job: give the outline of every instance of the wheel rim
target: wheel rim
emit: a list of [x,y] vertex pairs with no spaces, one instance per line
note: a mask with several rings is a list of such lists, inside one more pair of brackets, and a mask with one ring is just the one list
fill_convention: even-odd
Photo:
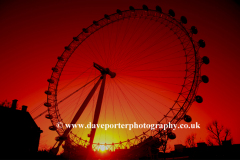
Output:
[[[115,24],[125,20],[133,18],[132,22],[133,21],[138,18],[147,20],[161,24],[161,26],[164,26],[176,36],[175,39],[178,39],[180,43],[182,48],[182,52],[185,59],[185,67],[184,78],[183,83],[178,96],[175,100],[174,104],[170,107],[167,113],[166,112],[160,120],[159,118],[160,123],[178,123],[182,118],[188,110],[195,99],[196,94],[198,86],[200,82],[200,70],[201,62],[198,53],[199,46],[194,42],[192,38],[192,34],[186,30],[184,26],[179,21],[167,14],[163,13],[153,10],[136,10],[134,12],[129,10],[125,11],[122,11],[122,15],[116,13],[97,21],[92,25],[85,29],[73,40],[58,59],[57,65],[53,68],[53,72],[51,78],[54,82],[49,84],[48,91],[52,94],[48,96],[48,103],[52,105],[48,108],[49,114],[53,117],[51,121],[54,127],[59,121],[64,123],[58,109],[59,101],[57,98],[59,92],[60,78],[64,80],[62,77],[62,73],[66,72],[67,68],[67,63],[72,55],[77,49],[81,45],[87,47],[88,43],[93,39],[89,39],[95,34],[98,35],[97,31],[104,30],[104,27],[109,26],[109,28]],[[102,143],[96,143],[95,142],[96,146],[103,145],[113,146],[117,145],[130,147],[132,145],[139,143],[139,141],[133,143],[132,141],[141,139],[143,137],[147,137],[151,135],[158,136],[158,132],[156,129],[154,133],[150,133],[149,134],[150,130],[146,130],[141,134],[137,135],[122,142],[117,142],[108,144]],[[75,134],[71,132],[70,135],[71,139],[76,143],[85,146],[89,143],[87,141],[79,137]],[[123,66],[124,70],[129,63],[130,62],[124,64],[124,60],[119,59],[119,56],[114,58],[119,60],[118,64]],[[63,134],[65,128],[56,128],[59,135]],[[88,72],[91,67],[82,69],[83,74]],[[124,56],[129,59],[128,52],[126,52],[120,56]],[[101,54],[95,59],[101,62]],[[111,59],[108,58],[105,62],[107,68],[108,63]],[[149,77],[150,75],[148,73],[144,73],[143,76]],[[127,83],[131,84],[131,80],[128,79]],[[169,68],[175,64],[169,64]],[[96,47],[93,42],[92,48]],[[119,44],[118,48],[120,48],[122,43]],[[106,53],[105,56],[112,56]],[[110,67],[115,64],[110,64],[109,67]],[[118,68],[114,67],[113,66],[113,70]],[[136,24],[140,21],[136,20]],[[118,77],[119,72],[116,71]],[[132,73],[131,77],[136,73]],[[142,69],[141,68],[134,68],[136,69]],[[174,54],[176,52],[170,52]],[[94,75],[96,77],[96,71]],[[146,80],[151,80],[151,78]],[[161,82],[167,84],[163,81]],[[109,50],[111,50],[111,46]],[[74,64],[72,60],[72,64]],[[82,43],[87,42],[84,44]],[[121,71],[120,76],[121,78]]]

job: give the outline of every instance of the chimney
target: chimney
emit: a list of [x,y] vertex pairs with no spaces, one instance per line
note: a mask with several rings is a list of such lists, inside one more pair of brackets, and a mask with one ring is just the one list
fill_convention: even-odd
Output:
[[17,101],[19,100],[15,99],[13,101],[12,99],[12,104],[11,108],[15,110],[16,110],[17,106]]
[[23,105],[22,107],[22,111],[25,112],[27,112],[27,106]]

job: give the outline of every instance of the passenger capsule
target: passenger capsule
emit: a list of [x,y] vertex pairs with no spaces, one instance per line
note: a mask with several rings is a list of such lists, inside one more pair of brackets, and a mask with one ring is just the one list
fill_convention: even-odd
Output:
[[53,94],[51,92],[47,90],[46,92],[45,90],[45,94],[49,95]]
[[202,82],[207,83],[209,82],[209,78],[205,75],[204,75],[201,77],[202,81]]
[[190,122],[192,121],[192,118],[188,115],[184,115],[184,121],[189,123]]
[[171,8],[169,11],[169,15],[173,17],[175,17],[175,13]]
[[88,33],[88,29],[84,28],[82,30],[84,33]]
[[197,34],[198,32],[197,28],[194,26],[192,26],[191,29],[191,33],[193,34]]
[[51,126],[50,125],[49,130],[55,131],[56,129],[56,127],[55,126]]
[[145,5],[142,6],[143,10],[148,11],[148,7]]
[[46,80],[50,83],[54,83],[54,81],[55,80],[51,79]]
[[110,16],[106,14],[105,13],[104,18],[107,18],[105,19],[110,20]]
[[64,58],[60,56],[59,55],[58,60],[63,61],[64,61]]
[[70,47],[69,46],[65,46],[65,50],[70,50]]
[[79,41],[78,37],[73,37],[74,42],[75,41]]
[[180,19],[183,24],[187,24],[187,18],[185,16],[181,16],[181,19]]
[[172,132],[171,131],[168,135],[168,138],[172,140],[176,138],[176,134]]
[[49,107],[51,107],[51,103],[46,103],[48,102],[44,103],[44,106]]
[[156,11],[162,13],[162,10],[160,6],[156,6]]
[[47,115],[46,113],[45,118],[50,119],[54,118],[51,116],[53,115],[48,114]]
[[205,41],[201,39],[198,41],[199,46],[202,48],[206,47],[205,46]]
[[135,10],[133,6],[130,6],[129,9],[133,12],[135,12]]
[[93,21],[93,23],[95,26],[99,26],[99,25],[98,21]]
[[205,64],[209,64],[210,61],[208,57],[207,56],[203,56],[205,57],[202,57],[202,62]]
[[54,67],[52,68],[53,72],[58,72],[58,68]]
[[203,98],[200,96],[196,96],[196,102],[198,103],[202,103],[203,102]]
[[117,10],[116,12],[120,15],[122,15],[122,11],[118,9]]

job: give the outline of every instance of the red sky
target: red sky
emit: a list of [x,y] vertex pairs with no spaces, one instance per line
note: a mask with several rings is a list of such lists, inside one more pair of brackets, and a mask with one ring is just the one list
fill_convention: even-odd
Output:
[[[131,5],[139,9],[144,3],[151,9],[155,9],[156,5],[162,6],[163,12],[168,12],[169,8],[175,10],[177,20],[183,15],[187,17],[188,21],[188,29],[192,25],[196,26],[199,32],[193,39],[204,39],[206,43],[206,47],[200,50],[200,55],[210,57],[210,64],[202,67],[202,74],[208,76],[210,80],[208,84],[201,84],[198,93],[205,101],[201,104],[194,103],[188,113],[193,119],[193,123],[198,121],[201,125],[201,129],[197,130],[182,130],[176,131],[178,138],[172,143],[184,143],[186,136],[192,133],[197,133],[198,140],[204,140],[207,134],[205,129],[206,125],[213,120],[217,120],[225,126],[231,129],[234,143],[240,143],[238,123],[237,117],[239,116],[239,95],[240,85],[238,85],[240,64],[238,63],[240,50],[239,48],[240,6],[233,1],[163,1],[151,0],[145,1],[141,0],[101,1],[94,0],[94,1],[11,1],[0,1],[0,35],[1,45],[0,61],[1,87],[0,100],[7,100],[18,99],[20,105],[27,105],[29,112],[47,98],[44,92],[47,88],[48,84],[46,80],[51,76],[51,68],[57,63],[57,57],[61,55],[65,46],[72,42],[72,37],[78,35],[82,29],[91,25],[93,20],[98,20],[102,18],[104,14],[111,14],[116,12],[116,9],[125,10]],[[53,139],[57,134],[48,130],[48,126],[52,124],[43,117],[35,121],[44,132],[42,135],[41,144],[53,145]],[[34,112],[32,116],[34,117],[46,108],[42,108],[38,112]]]

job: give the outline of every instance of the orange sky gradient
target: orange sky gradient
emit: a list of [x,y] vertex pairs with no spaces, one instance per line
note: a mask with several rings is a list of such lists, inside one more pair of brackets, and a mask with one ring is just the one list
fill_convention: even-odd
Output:
[[[84,1],[62,1],[54,0],[52,1],[1,1],[0,4],[0,39],[1,43],[0,64],[1,85],[0,101],[6,100],[18,99],[19,106],[27,104],[29,112],[46,100],[45,90],[47,90],[48,84],[47,80],[50,76],[52,72],[51,68],[57,63],[57,57],[61,55],[65,47],[72,41],[72,37],[77,35],[85,28],[92,24],[92,20],[98,20],[102,18],[104,14],[111,14],[116,12],[116,9],[127,10],[131,4],[136,8],[141,8],[144,3],[151,9],[155,9],[156,4],[162,7],[163,12],[167,13],[169,9],[174,9],[177,20],[182,16],[186,16],[188,20],[186,27],[196,26],[198,30],[198,34],[194,37],[195,40],[202,39],[206,41],[206,47],[200,50],[200,55],[209,57],[210,61],[210,65],[203,65],[201,72],[209,77],[209,84],[201,84],[197,93],[203,97],[203,103],[199,104],[195,102],[187,113],[194,119],[191,123],[199,122],[202,129],[181,129],[175,131],[177,138],[170,143],[175,144],[184,143],[187,136],[192,133],[197,133],[197,141],[205,141],[207,134],[206,125],[213,120],[217,120],[232,131],[233,143],[240,143],[238,123],[238,117],[240,112],[239,93],[240,88],[239,81],[240,76],[239,73],[240,67],[239,63],[240,21],[240,5],[233,1],[199,1],[181,1],[135,0],[129,1],[125,0],[117,1],[106,0],[100,1],[96,0]],[[43,131],[40,144],[51,146],[55,143],[54,139],[58,134],[48,129],[51,124],[50,120],[47,119],[43,116],[35,121]],[[32,114],[33,118],[46,109],[43,107]],[[106,142],[103,138],[102,143],[110,143],[111,139]]]

